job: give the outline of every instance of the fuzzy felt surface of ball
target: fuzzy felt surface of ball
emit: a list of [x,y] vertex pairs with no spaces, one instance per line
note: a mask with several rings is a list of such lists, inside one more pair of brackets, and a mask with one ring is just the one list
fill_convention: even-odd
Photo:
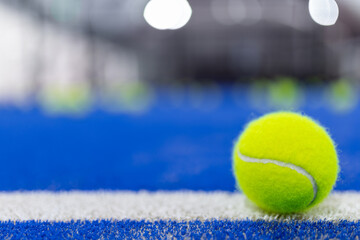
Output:
[[303,211],[321,202],[331,191],[336,181],[339,169],[336,149],[333,141],[325,129],[318,123],[309,117],[294,112],[278,112],[268,114],[250,122],[240,135],[234,146],[233,153],[233,171],[239,187],[247,197],[261,208],[271,212],[290,213]]

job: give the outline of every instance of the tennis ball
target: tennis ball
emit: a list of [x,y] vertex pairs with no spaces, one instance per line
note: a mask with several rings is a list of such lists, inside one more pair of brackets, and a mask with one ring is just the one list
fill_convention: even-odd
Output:
[[337,155],[334,143],[324,128],[309,117],[290,112],[279,112],[266,115],[249,123],[234,146],[233,155],[233,171],[240,188],[246,196],[264,210],[281,213],[291,213],[305,210],[321,202],[331,191],[336,181],[339,167]]

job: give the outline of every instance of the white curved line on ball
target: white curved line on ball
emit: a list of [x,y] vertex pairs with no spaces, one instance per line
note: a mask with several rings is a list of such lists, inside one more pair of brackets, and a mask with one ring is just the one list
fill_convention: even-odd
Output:
[[239,150],[237,152],[238,157],[243,161],[246,162],[255,163],[259,163],[266,164],[271,163],[277,165],[281,167],[289,168],[308,178],[311,183],[313,187],[313,198],[309,204],[310,205],[315,199],[317,195],[317,185],[315,180],[311,174],[310,174],[304,169],[296,165],[289,163],[279,161],[275,160],[267,159],[259,159],[246,156],[241,154]]

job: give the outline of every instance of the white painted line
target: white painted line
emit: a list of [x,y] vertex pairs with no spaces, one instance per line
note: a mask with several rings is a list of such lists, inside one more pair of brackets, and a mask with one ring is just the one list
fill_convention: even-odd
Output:
[[244,195],[239,193],[217,192],[152,192],[104,192],[100,191],[88,192],[72,191],[68,192],[0,192],[0,221],[31,220],[66,221],[74,220],[120,219],[146,220],[171,219],[176,220],[203,220],[218,219],[241,220],[247,219],[256,220],[260,219],[271,220],[346,220],[355,221],[360,220],[360,192],[336,192],[332,194],[321,204],[305,213],[287,215],[267,214],[256,207],[246,199]]

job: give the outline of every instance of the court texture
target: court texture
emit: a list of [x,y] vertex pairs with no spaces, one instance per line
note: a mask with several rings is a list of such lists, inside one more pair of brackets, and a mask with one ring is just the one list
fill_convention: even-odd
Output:
[[235,91],[231,88],[220,88],[214,92],[209,91],[193,94],[186,91],[174,93],[159,90],[145,110],[131,112],[110,112],[95,104],[91,111],[75,116],[63,114],[46,114],[40,106],[21,109],[14,107],[1,107],[0,114],[0,239],[35,238],[59,239],[64,238],[89,239],[305,239],[360,239],[360,105],[356,102],[347,108],[340,108],[325,100],[323,91],[311,89],[302,91],[303,96],[292,108],[318,120],[328,129],[336,143],[341,169],[334,191],[323,203],[303,213],[291,214],[269,214],[256,207],[238,190],[232,173],[231,152],[234,141],[247,122],[267,112],[279,109],[281,107],[268,106],[245,90]]

